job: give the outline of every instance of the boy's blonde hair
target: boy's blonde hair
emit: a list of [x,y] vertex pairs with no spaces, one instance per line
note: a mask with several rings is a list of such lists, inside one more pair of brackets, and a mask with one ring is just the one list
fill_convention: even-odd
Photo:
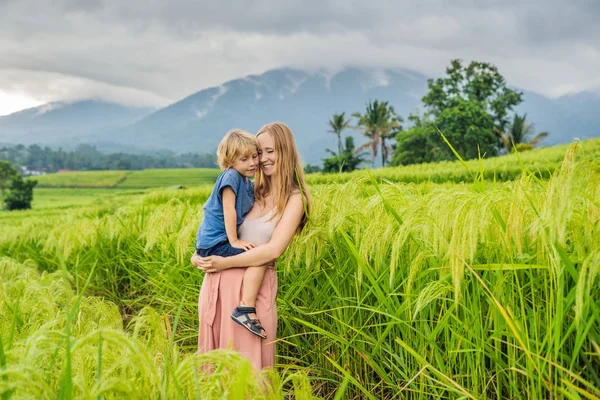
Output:
[[232,129],[224,136],[219,145],[217,151],[217,162],[222,171],[232,167],[236,160],[238,158],[242,156],[250,156],[258,151],[258,143],[255,136],[241,129]]

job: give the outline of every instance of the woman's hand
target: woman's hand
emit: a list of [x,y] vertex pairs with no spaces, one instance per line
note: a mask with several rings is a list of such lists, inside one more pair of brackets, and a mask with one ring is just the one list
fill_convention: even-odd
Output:
[[204,272],[209,273],[219,272],[226,269],[231,268],[227,265],[225,257],[217,256],[202,257],[195,253],[194,254],[191,259],[192,264]]
[[199,267],[199,263],[202,258],[203,257],[199,256],[196,252],[194,252],[190,260],[193,265],[197,267]]

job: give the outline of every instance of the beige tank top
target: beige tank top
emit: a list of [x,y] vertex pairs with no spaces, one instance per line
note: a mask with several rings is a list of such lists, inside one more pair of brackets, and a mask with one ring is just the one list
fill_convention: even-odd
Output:
[[273,209],[263,216],[255,219],[245,219],[238,229],[239,239],[251,242],[258,246],[268,243],[270,241],[275,228],[276,218],[269,220],[272,215]]

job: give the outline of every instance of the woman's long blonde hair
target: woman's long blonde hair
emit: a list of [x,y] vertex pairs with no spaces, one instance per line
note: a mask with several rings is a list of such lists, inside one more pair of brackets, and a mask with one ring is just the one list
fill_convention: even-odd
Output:
[[[290,197],[293,193],[300,192],[304,208],[304,214],[297,231],[300,232],[308,220],[308,218],[310,208],[311,196],[305,181],[303,170],[293,135],[288,126],[280,122],[275,122],[263,126],[256,135],[257,139],[262,134],[269,134],[273,139],[276,155],[275,169],[276,173],[273,177],[267,177],[259,167],[254,184],[255,192],[255,200],[264,205],[266,196],[273,194],[276,202],[276,213],[278,221],[282,216],[288,201]],[[271,193],[274,185],[278,189],[276,193]]]

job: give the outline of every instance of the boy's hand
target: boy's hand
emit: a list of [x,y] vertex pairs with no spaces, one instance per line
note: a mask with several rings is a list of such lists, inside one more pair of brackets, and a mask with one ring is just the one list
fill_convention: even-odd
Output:
[[237,240],[231,244],[232,247],[240,249],[244,249],[246,251],[256,247],[256,245],[250,242],[238,239],[239,240]]

